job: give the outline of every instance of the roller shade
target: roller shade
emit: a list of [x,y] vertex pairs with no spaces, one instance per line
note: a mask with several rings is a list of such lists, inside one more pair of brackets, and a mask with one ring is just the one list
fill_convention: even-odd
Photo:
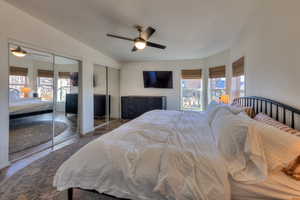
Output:
[[70,72],[59,72],[58,74],[60,79],[61,78],[69,79],[71,74]]
[[225,66],[221,66],[213,67],[209,68],[209,78],[222,78],[226,77],[226,66],[224,65]]
[[202,70],[200,69],[195,69],[191,70],[182,70],[181,73],[182,79],[201,79],[202,77]]
[[43,70],[39,69],[38,72],[38,77],[40,77],[53,78],[54,76],[54,75],[53,71],[49,70]]
[[233,61],[232,68],[232,76],[235,77],[244,75],[244,57],[241,57],[241,58],[234,62]]
[[27,76],[28,74],[28,69],[23,67],[20,67],[10,66],[10,75],[21,76]]

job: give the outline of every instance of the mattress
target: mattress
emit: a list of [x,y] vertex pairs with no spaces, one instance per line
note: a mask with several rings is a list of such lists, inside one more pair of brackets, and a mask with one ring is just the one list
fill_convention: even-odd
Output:
[[287,200],[296,199],[300,199],[300,181],[297,181],[291,178],[280,171],[274,172],[264,181],[257,184],[245,184],[236,182],[231,179],[232,197],[233,200],[253,200],[262,199],[266,200],[271,199],[269,200],[280,199]]
[[36,112],[50,110],[54,109],[53,108],[53,103],[50,101],[43,101],[37,98],[29,98],[27,99],[21,99],[17,101],[10,102],[9,105],[9,109],[10,115],[23,114],[31,113]]

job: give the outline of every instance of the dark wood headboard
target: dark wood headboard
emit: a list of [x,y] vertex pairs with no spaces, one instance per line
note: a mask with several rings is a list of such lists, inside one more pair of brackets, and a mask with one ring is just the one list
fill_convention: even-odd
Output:
[[263,113],[293,128],[295,128],[295,123],[299,120],[295,120],[296,116],[300,117],[300,110],[298,109],[280,102],[265,98],[261,97],[254,96],[251,96],[247,97],[242,97],[234,99],[233,102],[234,104],[238,104],[242,106],[252,107],[255,111],[257,113]]

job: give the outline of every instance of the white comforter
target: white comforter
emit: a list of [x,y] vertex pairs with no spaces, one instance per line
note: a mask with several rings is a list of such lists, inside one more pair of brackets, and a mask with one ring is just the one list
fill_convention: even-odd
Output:
[[176,199],[183,200],[187,199],[204,200],[225,200],[230,199],[230,188],[224,163],[218,152],[213,140],[210,127],[204,114],[193,112],[165,111],[151,111],[111,132],[93,141],[82,148],[68,160],[64,162],[57,172],[54,179],[54,185],[59,190],[64,190],[71,187],[79,187],[85,189],[94,189],[101,193],[104,193],[124,198],[149,200],[158,199]]
[[10,102],[9,105],[9,110],[10,114],[22,114],[34,112],[47,110],[52,109],[53,104],[52,103],[51,101],[43,101],[37,98],[24,98],[19,100]]

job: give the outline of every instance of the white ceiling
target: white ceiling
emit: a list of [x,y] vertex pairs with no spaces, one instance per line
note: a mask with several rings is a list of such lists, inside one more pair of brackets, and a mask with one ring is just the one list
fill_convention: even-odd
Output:
[[[83,42],[92,47],[120,61],[168,60],[201,58],[221,51],[229,47],[240,31],[243,25],[259,0],[147,0],[45,0],[43,1],[31,0],[22,1],[18,0],[7,0],[7,2],[25,11],[49,24]],[[150,41],[167,45],[167,50],[162,50],[148,47],[143,51],[131,53],[132,43],[116,39],[106,37],[106,33],[113,33],[133,38],[137,37],[137,32],[131,27],[136,24],[155,27],[157,31],[152,37]]]

